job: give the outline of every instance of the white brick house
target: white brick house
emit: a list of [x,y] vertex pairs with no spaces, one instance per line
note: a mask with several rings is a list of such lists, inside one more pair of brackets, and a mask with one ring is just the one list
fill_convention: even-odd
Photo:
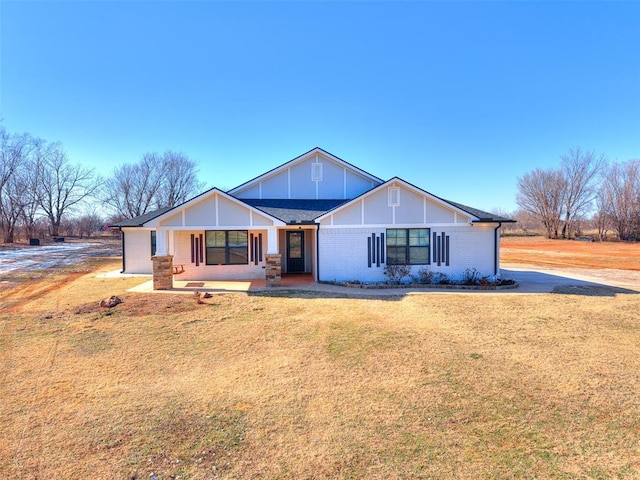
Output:
[[389,262],[409,264],[414,274],[422,267],[454,277],[473,267],[485,277],[499,273],[499,230],[502,224],[511,220],[439,198],[397,177],[384,181],[319,148],[316,148],[227,192],[213,188],[178,206],[159,210],[118,224],[123,236],[123,272],[161,275],[154,268],[155,260],[170,261],[171,268],[184,280],[217,280],[267,278],[267,284],[278,284],[279,274],[311,273],[316,281],[348,281],[379,282],[385,280],[385,267]]

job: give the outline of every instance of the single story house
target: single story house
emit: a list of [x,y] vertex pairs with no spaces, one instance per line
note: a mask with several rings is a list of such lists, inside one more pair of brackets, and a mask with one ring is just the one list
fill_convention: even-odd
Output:
[[228,191],[213,188],[173,208],[166,208],[117,224],[122,233],[123,273],[154,274],[154,289],[172,288],[172,275],[179,275],[180,280],[225,280],[267,278],[267,285],[278,285],[282,274],[309,273],[317,281],[346,281],[381,282],[386,280],[385,271],[386,264],[407,264],[415,274],[423,267],[453,277],[461,275],[467,269],[476,269],[483,277],[499,274],[500,226],[512,220],[440,198],[398,177],[385,181],[319,148],[314,149]]

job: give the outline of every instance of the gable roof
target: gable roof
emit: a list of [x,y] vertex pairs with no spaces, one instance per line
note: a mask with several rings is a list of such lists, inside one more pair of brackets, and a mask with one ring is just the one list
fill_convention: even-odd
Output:
[[320,154],[335,162],[343,165],[363,176],[376,183],[383,183],[383,180],[340,158],[319,147],[315,147],[307,152],[250,180],[227,191],[228,194],[233,195],[241,190],[245,190],[253,184],[255,184],[277,173],[305,160],[311,156],[316,154]]
[[512,223],[516,223],[516,220],[510,219],[488,212],[487,212],[455,202],[447,200],[441,199],[444,201],[478,218],[475,222],[493,222]]
[[314,220],[319,221],[323,219],[327,216],[347,207],[351,204],[356,202],[365,197],[370,195],[376,191],[395,182],[402,184],[406,187],[430,198],[438,203],[446,205],[462,213],[476,218],[471,223],[484,222],[492,223],[503,222],[514,222],[516,221],[487,212],[443,199],[424,190],[398,177],[394,177],[389,180],[350,200],[348,200],[317,216]]
[[315,218],[332,209],[348,201],[344,199],[326,200],[290,199],[242,199],[240,200],[287,223],[314,223]]
[[174,207],[163,207],[165,208],[158,209],[130,219],[126,219],[112,225],[115,227],[141,227],[147,222],[171,210]]

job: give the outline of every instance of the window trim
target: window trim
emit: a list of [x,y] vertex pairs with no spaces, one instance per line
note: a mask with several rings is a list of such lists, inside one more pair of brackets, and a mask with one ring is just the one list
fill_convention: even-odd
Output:
[[312,172],[311,176],[312,181],[317,182],[319,182],[323,180],[323,166],[322,162],[316,162],[311,164],[312,166]]
[[[430,242],[431,228],[388,228],[386,231],[386,243],[385,247],[387,264],[423,265],[427,265],[431,264],[431,246]],[[426,239],[426,245],[410,245],[410,232],[413,230],[423,230],[427,234],[423,237]],[[426,261],[418,263],[416,262],[411,262],[411,249],[426,248]],[[396,263],[392,260],[398,255],[390,252],[390,248],[399,248],[397,247],[404,248],[405,261]],[[389,234],[390,231],[404,231],[404,244],[400,245],[390,245],[390,241],[395,241],[399,238],[397,235]]]
[[[205,264],[214,266],[217,265],[224,265],[228,266],[235,265],[249,265],[249,230],[205,230]],[[209,246],[208,241],[208,232],[220,232],[224,233],[225,241],[224,247],[220,246]],[[243,246],[231,246],[229,243],[229,233],[233,232],[240,232],[245,234],[245,242]],[[210,261],[210,249],[220,250],[224,249],[224,262],[216,262]],[[244,248],[244,259],[243,263],[237,262],[230,263],[232,256],[232,251]]]
[[398,187],[389,187],[388,190],[388,206],[391,207],[395,207],[400,205],[400,188]]

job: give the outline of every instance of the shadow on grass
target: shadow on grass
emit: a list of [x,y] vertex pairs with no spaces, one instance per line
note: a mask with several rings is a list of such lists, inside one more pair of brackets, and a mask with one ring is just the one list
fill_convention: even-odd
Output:
[[619,294],[638,294],[639,292],[623,288],[604,285],[599,285],[596,284],[592,285],[561,285],[555,286],[551,293],[556,294],[572,295],[591,296],[613,297]]
[[334,299],[360,299],[398,301],[403,300],[405,293],[393,294],[377,295],[373,293],[369,294],[329,291],[311,290],[290,288],[284,289],[278,288],[271,290],[259,290],[247,292],[247,295],[257,297],[280,298],[296,298],[319,299],[327,298]]

